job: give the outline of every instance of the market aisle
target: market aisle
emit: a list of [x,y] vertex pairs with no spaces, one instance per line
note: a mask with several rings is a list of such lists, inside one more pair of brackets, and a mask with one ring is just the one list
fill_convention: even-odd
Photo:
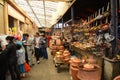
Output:
[[53,59],[50,53],[50,51],[48,48],[49,59],[47,60],[43,60],[42,58],[40,64],[35,64],[35,66],[33,66],[31,71],[28,75],[27,73],[27,77],[21,80],[70,80],[69,69],[68,70],[67,65],[62,65],[61,68],[61,72],[59,73],[57,73],[56,69],[53,63]]

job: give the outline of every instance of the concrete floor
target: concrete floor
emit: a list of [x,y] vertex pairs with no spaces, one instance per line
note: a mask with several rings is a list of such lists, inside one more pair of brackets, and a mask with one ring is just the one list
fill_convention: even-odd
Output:
[[49,59],[48,60],[42,59],[40,59],[40,64],[37,64],[35,61],[35,66],[32,67],[30,72],[26,74],[26,78],[21,79],[24,80],[71,80],[70,77],[69,70],[67,66],[68,65],[63,65],[60,67],[61,69],[60,68],[61,72],[59,73],[57,73],[57,71],[55,67],[55,64],[53,63],[53,59],[50,53],[50,51],[48,48]]

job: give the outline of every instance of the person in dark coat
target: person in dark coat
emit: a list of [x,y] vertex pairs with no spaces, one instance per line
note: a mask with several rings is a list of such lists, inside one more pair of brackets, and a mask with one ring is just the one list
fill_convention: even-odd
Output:
[[3,51],[1,39],[0,41],[0,80],[6,80],[6,75],[8,68],[7,64],[7,60],[6,51],[4,49]]
[[8,44],[6,48],[7,53],[6,53],[8,61],[8,69],[11,75],[12,80],[21,80],[20,75],[19,68],[17,64],[17,60],[16,51],[17,50],[16,46],[13,41],[14,39],[15,38],[11,36],[8,36],[7,35],[6,40]]

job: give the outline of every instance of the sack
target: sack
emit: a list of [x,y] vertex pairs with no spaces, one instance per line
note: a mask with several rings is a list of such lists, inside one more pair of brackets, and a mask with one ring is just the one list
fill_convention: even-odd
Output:
[[29,72],[31,68],[30,67],[25,61],[24,66],[25,72]]

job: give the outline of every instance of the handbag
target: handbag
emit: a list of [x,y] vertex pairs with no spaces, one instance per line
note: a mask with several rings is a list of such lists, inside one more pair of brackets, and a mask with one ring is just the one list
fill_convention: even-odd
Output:
[[25,61],[24,66],[25,72],[29,72],[31,68],[30,67]]

